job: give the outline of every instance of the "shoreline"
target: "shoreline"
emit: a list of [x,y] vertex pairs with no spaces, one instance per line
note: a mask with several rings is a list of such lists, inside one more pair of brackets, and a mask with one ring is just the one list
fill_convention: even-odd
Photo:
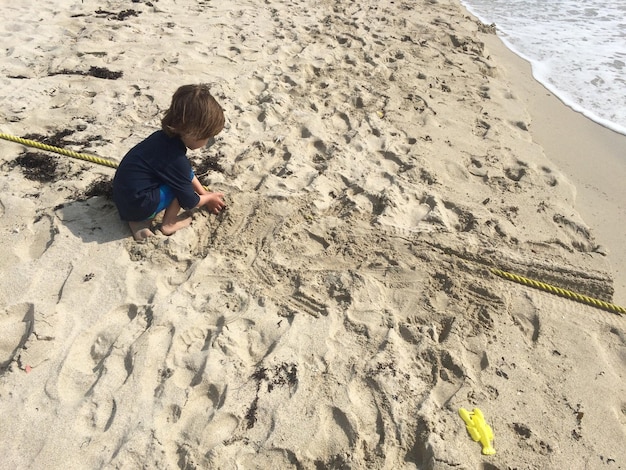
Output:
[[495,55],[498,65],[504,69],[517,98],[525,104],[531,117],[529,129],[534,141],[542,147],[547,158],[556,165],[570,180],[576,188],[575,208],[591,229],[599,245],[608,248],[608,260],[614,280],[614,304],[626,305],[626,252],[622,244],[626,236],[626,205],[623,201],[626,192],[622,186],[626,178],[626,161],[623,157],[626,146],[626,137],[593,121],[582,114],[571,109],[533,77],[530,63],[508,48],[497,35],[483,34],[483,38],[488,49]]

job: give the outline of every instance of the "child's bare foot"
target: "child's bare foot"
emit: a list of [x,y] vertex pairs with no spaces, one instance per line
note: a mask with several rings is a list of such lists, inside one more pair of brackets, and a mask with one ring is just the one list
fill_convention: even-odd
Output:
[[167,224],[163,223],[160,228],[161,232],[168,237],[177,231],[190,225],[192,220],[191,216],[181,216],[176,219],[173,223]]
[[153,233],[150,229],[151,221],[147,220],[148,221],[133,222],[129,222],[129,225],[133,234],[133,236],[136,241],[140,241],[145,239],[153,235]]

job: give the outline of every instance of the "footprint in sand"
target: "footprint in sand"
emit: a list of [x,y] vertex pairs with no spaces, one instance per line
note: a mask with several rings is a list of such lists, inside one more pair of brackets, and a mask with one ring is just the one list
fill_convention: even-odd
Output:
[[314,453],[316,450],[330,447],[348,453],[354,451],[358,436],[356,429],[352,422],[357,420],[354,415],[348,416],[344,411],[337,407],[333,406],[320,406],[316,413],[320,424],[316,427],[320,430],[315,435],[311,436],[309,448]]
[[436,360],[436,364],[433,369],[434,385],[431,394],[433,400],[437,403],[442,406],[452,398],[461,388],[465,381],[466,374],[460,359],[453,356],[451,352],[446,350],[442,350],[434,353]]
[[539,338],[541,331],[541,324],[538,310],[529,296],[516,296],[511,298],[510,303],[510,313],[514,320],[515,325],[519,328],[522,333],[522,338],[526,338],[527,341],[530,340],[530,344],[535,344]]
[[239,424],[239,420],[233,415],[229,413],[224,413],[217,416],[207,423],[206,416],[203,416],[202,410],[197,410],[196,415],[191,417],[181,432],[175,443],[170,446],[169,452],[171,461],[178,463],[178,468],[199,468],[195,465],[205,463],[201,467],[205,467],[207,454],[214,448],[222,443],[232,436]]
[[33,229],[34,235],[29,248],[29,254],[32,259],[37,259],[41,257],[52,244],[54,241],[56,231],[51,222],[50,217],[46,216],[40,219],[33,224]]
[[73,342],[72,346],[61,364],[57,379],[47,385],[47,392],[53,396],[58,396],[61,401],[70,402],[80,401],[95,389],[102,380],[104,386],[112,391],[122,385],[132,372],[134,367],[131,351],[132,345],[147,328],[150,312],[130,303],[119,307],[99,317],[97,323],[84,331]]
[[475,229],[478,224],[478,222],[474,215],[470,212],[450,201],[444,201],[443,204],[447,212],[448,226],[459,232],[469,232]]
[[24,303],[11,306],[0,312],[0,330],[2,333],[0,336],[0,371],[4,370],[13,360],[26,342],[33,330],[34,326],[34,306],[29,303]]
[[343,112],[337,112],[330,118],[334,128],[340,132],[344,132],[344,133],[348,132],[352,130],[352,125],[350,120],[347,114]]
[[14,244],[13,252],[23,260],[35,260],[41,258],[54,241],[56,230],[49,216],[43,216],[33,222],[32,226],[22,229],[16,229],[15,233],[19,235],[18,242]]
[[187,424],[183,431],[183,434],[192,435],[195,433],[199,443],[199,448],[205,453],[217,446],[232,436],[239,424],[239,419],[235,416],[229,413],[218,414],[217,416],[207,423],[206,417],[198,413],[194,413],[191,420]]
[[560,228],[569,235],[571,245],[578,251],[583,252],[589,252],[593,251],[596,245],[592,236],[588,228],[581,222],[576,221],[560,214],[555,214],[553,217],[553,222]]
[[[421,222],[434,222],[431,220],[427,219],[437,204],[433,197],[426,197],[419,199],[416,197],[412,198],[403,196],[398,196],[398,204],[394,207],[386,207],[382,213],[376,220],[383,225],[405,230],[410,231],[418,231],[427,230],[428,225]],[[402,197],[405,199],[400,201]]]
[[256,468],[260,469],[271,468],[301,468],[297,457],[294,452],[287,448],[261,448],[253,454],[243,455],[237,458],[237,464],[239,464],[241,468]]
[[545,183],[549,186],[554,187],[558,185],[558,180],[554,174],[552,174],[552,170],[549,168],[544,166],[540,168],[544,173],[544,177]]
[[172,351],[173,355],[173,364],[175,372],[173,374],[172,379],[175,385],[183,390],[193,386],[199,383],[206,366],[207,357],[207,353],[214,335],[210,328],[193,327],[183,332],[174,339],[173,347]]
[[[360,379],[354,379],[348,385],[347,391],[349,400],[352,406],[352,409],[359,410],[354,428],[348,426],[348,430],[354,434],[353,440],[356,448],[362,447],[364,443],[371,449],[382,450],[386,437],[385,427],[379,425],[382,420],[381,411],[373,395],[373,389],[369,387],[367,383]],[[357,441],[365,441],[362,443]]]
[[506,177],[515,182],[519,182],[528,172],[527,165],[518,162],[518,166],[507,168],[505,169],[505,173]]

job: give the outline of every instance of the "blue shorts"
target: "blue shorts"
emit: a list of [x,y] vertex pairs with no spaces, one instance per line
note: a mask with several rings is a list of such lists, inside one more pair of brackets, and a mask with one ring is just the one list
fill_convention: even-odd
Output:
[[173,201],[175,197],[173,191],[170,186],[166,185],[162,185],[159,189],[160,191],[160,195],[159,204],[157,208],[154,213],[149,218],[154,218],[158,213],[166,209]]
[[[158,206],[154,213],[150,216],[149,216],[148,220],[152,219],[160,212],[164,210],[174,201],[175,197],[172,188],[168,185],[164,184],[159,187],[160,193],[160,197]],[[190,174],[190,180],[193,180],[194,175],[193,169]]]

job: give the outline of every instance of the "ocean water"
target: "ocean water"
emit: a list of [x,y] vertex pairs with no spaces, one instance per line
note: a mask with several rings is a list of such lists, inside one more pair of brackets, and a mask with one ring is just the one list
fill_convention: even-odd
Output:
[[498,35],[511,50],[531,63],[534,77],[567,105],[591,119],[619,133],[626,134],[626,0],[460,0],[467,10],[486,24],[495,23]]

